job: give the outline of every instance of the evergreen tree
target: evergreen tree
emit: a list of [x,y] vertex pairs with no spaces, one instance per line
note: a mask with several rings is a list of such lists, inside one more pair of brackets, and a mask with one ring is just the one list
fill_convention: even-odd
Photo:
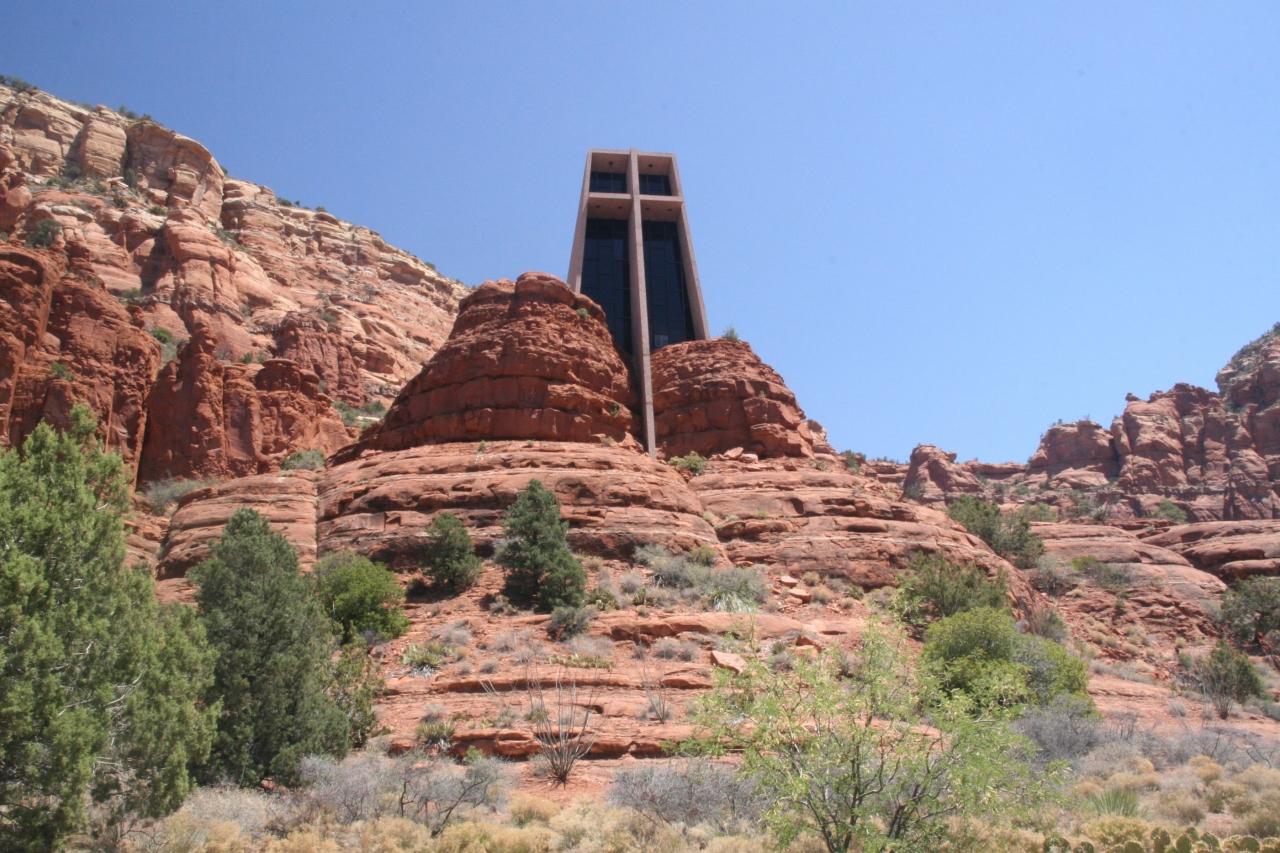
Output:
[[507,514],[503,525],[507,540],[497,559],[507,570],[504,592],[510,599],[522,604],[535,604],[538,609],[549,612],[557,607],[582,605],[585,595],[586,576],[581,566],[569,549],[565,534],[568,524],[561,520],[558,500],[537,480],[533,480],[519,495]]
[[211,556],[191,573],[199,588],[197,597],[208,637],[218,656],[210,699],[221,703],[221,714],[206,777],[249,786],[269,776],[288,785],[296,781],[299,761],[308,754],[344,754],[348,746],[347,719],[329,694],[333,639],[329,623],[308,582],[299,572],[295,550],[255,511],[243,508],[233,514]]
[[400,636],[410,625],[401,607],[405,595],[395,575],[384,566],[354,552],[339,552],[327,555],[318,562],[314,575],[317,595],[325,612],[335,624],[345,645],[364,635],[370,635],[377,639],[388,639]]
[[442,590],[457,593],[472,586],[480,574],[481,562],[475,553],[473,543],[463,523],[451,514],[439,514],[432,524],[424,556],[425,572],[431,585]]
[[90,803],[106,831],[133,818],[159,816],[179,806],[191,787],[190,767],[208,757],[215,711],[200,704],[211,679],[212,660],[199,625],[182,607],[159,608],[148,571],[126,567],[122,515],[128,507],[128,482],[118,455],[102,453],[94,437],[96,422],[86,406],[72,410],[70,429],[64,435],[41,423],[18,451],[0,451],[0,850],[48,850],[83,823]]

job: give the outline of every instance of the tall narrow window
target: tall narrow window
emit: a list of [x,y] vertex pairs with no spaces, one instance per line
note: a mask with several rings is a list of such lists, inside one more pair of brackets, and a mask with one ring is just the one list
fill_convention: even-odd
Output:
[[650,342],[650,348],[655,350],[668,344],[691,340],[694,336],[678,229],[675,222],[643,222],[644,263]]
[[594,300],[605,312],[607,325],[615,344],[627,354],[633,350],[631,330],[631,298],[627,244],[628,223],[624,220],[589,218],[586,224],[584,253],[581,280],[582,293]]

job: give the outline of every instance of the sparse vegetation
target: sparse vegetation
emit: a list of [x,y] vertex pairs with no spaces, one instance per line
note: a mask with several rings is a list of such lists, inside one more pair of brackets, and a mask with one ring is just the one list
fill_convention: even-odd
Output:
[[50,374],[53,378],[61,380],[72,380],[75,376],[67,365],[59,361],[55,361],[50,366]]
[[740,341],[740,337],[736,330],[733,326],[728,326],[722,333],[721,338],[728,341],[736,342]]
[[325,456],[322,450],[312,448],[304,450],[296,451],[287,456],[283,461],[281,466],[283,470],[318,470],[323,468],[325,463]]
[[1257,646],[1269,637],[1276,648],[1280,648],[1280,577],[1256,577],[1243,580],[1225,594],[1222,603],[1220,621],[1224,630],[1231,639],[1245,648]]
[[1229,716],[1232,705],[1263,694],[1263,686],[1260,676],[1247,656],[1227,643],[1220,640],[1208,655],[1192,662],[1189,675],[1222,720]]
[[61,226],[55,219],[41,219],[26,234],[25,245],[32,248],[50,248],[54,246],[62,232]]
[[214,485],[217,481],[204,479],[168,478],[149,483],[142,490],[142,497],[153,513],[166,514],[171,507],[192,492]]
[[1184,524],[1189,520],[1186,511],[1168,499],[1163,499],[1158,504],[1153,513],[1153,517],[1164,519],[1176,524]]
[[1084,577],[1090,582],[1105,589],[1116,591],[1127,589],[1133,584],[1133,575],[1128,569],[1121,565],[1106,563],[1089,556],[1073,558],[1070,563],[1071,570],[1078,575]]
[[1020,568],[1030,569],[1035,566],[1044,549],[1042,540],[1030,531],[1030,520],[1023,514],[1004,515],[997,503],[966,495],[956,498],[948,507],[948,514],[968,530],[988,544],[994,551],[1012,562]]
[[691,451],[683,456],[672,457],[669,462],[676,470],[687,472],[696,477],[702,474],[705,469],[707,460],[695,451]]

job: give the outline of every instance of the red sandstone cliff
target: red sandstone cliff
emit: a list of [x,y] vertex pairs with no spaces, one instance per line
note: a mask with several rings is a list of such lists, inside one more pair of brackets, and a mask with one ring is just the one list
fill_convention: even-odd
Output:
[[[109,109],[79,106],[40,92],[18,92],[0,85],[0,229],[9,244],[0,260],[0,442],[16,443],[42,418],[61,419],[77,399],[89,403],[102,418],[107,439],[147,480],[173,476],[226,477],[272,469],[291,450],[315,447],[329,452],[349,439],[331,401],[353,406],[389,400],[445,339],[465,288],[366,229],[324,213],[283,204],[268,188],[230,177],[203,145],[148,120],[133,120]],[[16,248],[37,232],[52,237],[42,252]]]

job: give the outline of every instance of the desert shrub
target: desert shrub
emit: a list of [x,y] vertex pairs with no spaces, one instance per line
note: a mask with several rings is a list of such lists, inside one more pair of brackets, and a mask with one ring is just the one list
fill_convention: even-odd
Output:
[[1138,792],[1122,788],[1108,788],[1099,793],[1091,795],[1087,798],[1090,809],[1099,815],[1107,816],[1136,817],[1140,810]]
[[403,664],[413,670],[428,673],[460,659],[459,651],[453,646],[440,640],[434,640],[421,644],[412,644],[403,651],[401,658]]
[[999,505],[976,497],[965,495],[957,498],[948,505],[948,515],[988,544],[994,551],[1012,562],[1020,568],[1031,569],[1043,553],[1043,541],[1031,531],[1029,519],[1023,514],[1003,515]]
[[54,219],[43,219],[36,223],[26,235],[25,240],[25,245],[34,248],[51,248],[56,242],[62,230],[61,225]]
[[1088,701],[1078,696],[1060,694],[1044,707],[1027,709],[1016,723],[1016,728],[1037,746],[1041,762],[1066,761],[1070,762],[1086,755],[1099,746],[1108,738],[1101,719]]
[[348,720],[331,695],[332,626],[313,591],[311,582],[300,574],[295,550],[257,512],[245,508],[234,512],[209,557],[193,570],[201,619],[217,656],[214,682],[206,700],[221,704],[219,724],[205,778],[252,784],[269,777],[286,784],[296,781],[299,762],[307,754],[345,754],[349,744]]
[[319,560],[313,576],[317,595],[324,611],[336,626],[344,644],[364,635],[383,640],[401,636],[410,624],[402,609],[404,593],[395,575],[384,566],[356,553],[344,551],[329,554]]
[[560,639],[572,637],[585,632],[598,613],[595,608],[588,606],[561,606],[554,609],[547,620],[547,631],[552,637]]
[[1060,644],[1064,643],[1068,638],[1068,629],[1057,610],[1050,606],[1031,610],[1026,618],[1025,627],[1028,632]]
[[61,850],[64,837],[82,824],[88,806],[109,826],[165,814],[176,808],[191,789],[191,765],[203,761],[209,752],[217,711],[202,700],[213,679],[213,655],[194,611],[181,605],[159,606],[149,572],[126,565],[123,518],[128,509],[128,478],[118,455],[104,453],[96,437],[97,421],[86,406],[75,405],[66,433],[41,422],[17,449],[0,449],[0,632],[0,850]]
[[409,753],[396,760],[393,771],[398,785],[398,814],[425,824],[433,837],[439,837],[458,816],[481,811],[491,812],[503,806],[510,783],[510,776],[499,760],[483,756],[473,750],[468,753],[462,766],[443,760],[423,761],[422,756]]
[[1157,505],[1153,513],[1153,517],[1169,520],[1175,524],[1185,524],[1188,520],[1188,515],[1186,511],[1168,499],[1163,499]]
[[1052,506],[1043,503],[1035,502],[1023,506],[1017,512],[1029,522],[1053,522],[1057,520],[1057,510]]
[[427,542],[422,557],[425,575],[431,586],[438,589],[456,593],[471,587],[479,577],[482,563],[475,553],[473,543],[463,523],[451,514],[441,513],[433,521],[428,533]]
[[1242,702],[1249,698],[1263,695],[1263,686],[1260,676],[1247,656],[1224,641],[1219,641],[1209,654],[1193,662],[1190,674],[1196,684],[1212,705],[1220,718],[1226,719],[1229,715],[1232,702]]
[[733,326],[727,326],[720,337],[725,340],[736,342],[740,340],[740,337]]
[[1252,646],[1272,632],[1280,630],[1280,577],[1257,577],[1241,581],[1235,588],[1227,591],[1222,602],[1220,620],[1225,633],[1238,643],[1245,646]]
[[353,643],[342,648],[330,662],[330,676],[327,694],[342,714],[347,723],[347,735],[349,746],[362,747],[375,735],[383,732],[374,711],[374,699],[386,689],[380,666],[374,659],[367,645]]
[[[686,590],[703,601],[706,605],[715,610],[735,612],[750,612],[767,599],[767,585],[761,572],[755,568],[733,567],[717,571],[684,555],[673,554],[660,546],[648,545],[637,549],[636,558],[650,568],[657,584],[667,589]],[[654,603],[646,596],[645,603]]]
[[839,455],[845,465],[846,469],[852,473],[859,473],[865,460],[865,456],[850,450],[844,450]]
[[307,449],[294,452],[286,457],[282,463],[282,470],[317,470],[323,468],[325,463],[325,456],[322,450],[316,449]]
[[736,774],[732,768],[702,758],[620,770],[615,774],[607,796],[610,803],[635,810],[656,822],[684,824],[687,828],[705,824],[720,834],[740,827],[748,828],[756,824],[765,804],[754,783]]
[[695,643],[685,640],[681,640],[671,637],[665,637],[658,640],[653,646],[653,653],[655,657],[671,660],[692,661],[701,652],[701,648]]
[[928,630],[922,659],[944,688],[966,694],[982,707],[994,708],[1015,706],[1024,702],[1045,706],[1060,694],[1085,696],[1087,672],[1084,662],[1056,643],[1039,637],[1019,633],[1012,618],[1007,612],[991,608],[980,608],[961,612],[934,623]]
[[1129,588],[1133,583],[1133,577],[1131,572],[1122,565],[1102,562],[1090,556],[1073,558],[1070,563],[1071,569],[1097,586],[1114,591]]
[[791,671],[774,671],[753,659],[741,675],[720,674],[716,687],[698,702],[695,719],[699,736],[687,746],[691,751],[716,756],[731,750],[741,755],[740,774],[756,786],[764,801],[763,818],[783,848],[805,833],[817,836],[828,851],[938,849],[948,834],[976,817],[999,819],[1037,802],[1049,773],[1037,778],[1019,758],[1026,743],[999,720],[975,720],[964,697],[941,695],[913,672],[901,642],[872,629],[865,634],[855,661],[845,668],[829,653],[813,661],[797,658]]
[[339,762],[327,756],[308,756],[301,761],[299,769],[301,784],[306,787],[299,793],[310,805],[325,810],[342,823],[366,820],[391,812],[395,808],[397,789],[392,760],[383,755],[368,752],[350,754]]
[[917,552],[911,556],[908,565],[908,573],[901,582],[894,603],[895,609],[908,624],[920,626],[934,620],[979,607],[1000,608],[1007,607],[1006,586],[1003,577],[990,579],[985,570],[971,564],[961,565],[952,564],[940,555]]
[[717,555],[715,549],[708,545],[700,544],[689,552],[689,559],[697,564],[705,566],[712,566],[716,563]]
[[187,479],[181,478],[169,478],[148,483],[142,490],[142,497],[152,511],[156,513],[166,513],[170,507],[192,492],[202,489],[214,484],[214,480]]
[[533,480],[519,495],[507,514],[503,524],[507,540],[498,552],[497,559],[507,570],[504,592],[512,601],[535,604],[539,610],[549,612],[558,607],[577,607],[582,605],[585,596],[586,576],[581,566],[569,549],[565,535],[567,524],[561,520],[559,502],[538,480]]
[[687,472],[696,477],[705,471],[706,459],[695,451],[691,451],[684,456],[677,456],[670,459],[669,463],[678,470]]
[[1042,556],[1037,562],[1035,568],[1030,571],[1029,580],[1036,589],[1053,597],[1061,596],[1077,586],[1080,581],[1078,574],[1065,562],[1057,558]]

